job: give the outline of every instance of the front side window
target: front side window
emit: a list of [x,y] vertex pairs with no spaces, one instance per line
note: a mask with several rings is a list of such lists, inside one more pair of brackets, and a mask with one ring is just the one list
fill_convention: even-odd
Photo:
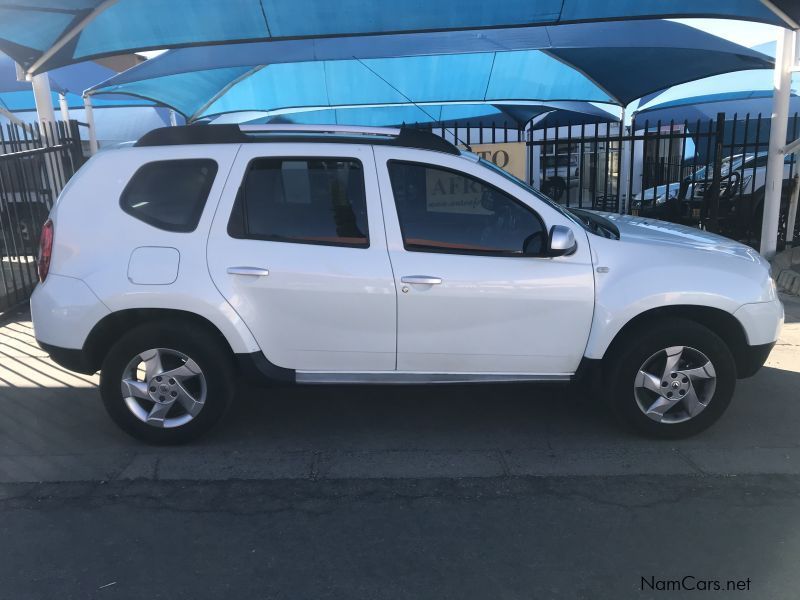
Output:
[[369,247],[369,238],[363,168],[359,160],[332,158],[258,158],[250,163],[235,203],[228,226],[229,235],[236,238],[286,242],[361,247]]
[[410,251],[441,252],[506,256],[541,256],[546,248],[545,230],[540,218],[529,208],[505,193],[475,178],[460,172],[413,163],[390,161],[389,171],[405,248]]
[[197,227],[218,169],[216,162],[210,159],[178,159],[147,163],[138,169],[131,179],[120,197],[120,205],[122,210],[134,217],[157,228],[175,232],[191,232]]

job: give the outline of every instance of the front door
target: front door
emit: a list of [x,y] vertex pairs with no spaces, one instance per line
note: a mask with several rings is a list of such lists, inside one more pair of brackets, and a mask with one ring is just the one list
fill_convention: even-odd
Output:
[[[583,355],[591,325],[594,300],[593,266],[586,233],[581,226],[502,175],[468,159],[429,151],[422,162],[418,151],[395,148],[375,147],[389,250],[398,293],[397,371],[445,373],[478,373],[565,376],[575,371]],[[569,225],[578,240],[578,249],[573,255],[547,259],[544,254],[550,226]]]
[[347,144],[297,144],[243,144],[232,170],[211,231],[207,254],[210,271],[215,284],[253,333],[267,359],[278,366],[303,371],[383,371],[395,369],[396,317],[396,294],[388,255],[373,156],[370,147]]

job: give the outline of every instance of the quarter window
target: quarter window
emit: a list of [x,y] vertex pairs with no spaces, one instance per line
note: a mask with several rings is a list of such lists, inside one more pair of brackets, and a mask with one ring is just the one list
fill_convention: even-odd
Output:
[[286,242],[361,247],[369,246],[367,213],[362,163],[354,159],[318,158],[262,158],[251,161],[234,206],[229,223],[228,230],[231,237]]
[[505,193],[477,179],[460,172],[413,163],[390,161],[389,172],[405,248],[410,251],[441,252],[509,256],[538,256],[544,252],[546,239],[543,223],[533,211]]
[[169,231],[180,232],[191,232],[197,227],[218,169],[216,162],[210,159],[183,159],[177,160],[158,161],[145,164],[136,171],[120,197],[120,205],[123,211],[138,219],[155,227]]

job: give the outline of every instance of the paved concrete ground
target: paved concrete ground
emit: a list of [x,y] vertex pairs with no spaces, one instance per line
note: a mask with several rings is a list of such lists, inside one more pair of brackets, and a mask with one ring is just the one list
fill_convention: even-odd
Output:
[[0,249],[0,310],[24,301],[28,294],[28,290],[33,288],[37,280],[35,257],[29,256],[19,258],[5,257]]
[[647,441],[619,429],[598,404],[560,387],[466,386],[401,388],[315,387],[244,389],[224,424],[201,442],[185,448],[151,448],[129,440],[108,421],[98,400],[95,378],[73,375],[51,364],[36,346],[24,315],[0,330],[0,598],[203,598],[489,598],[642,598],[674,596],[642,587],[641,577],[751,580],[751,592],[737,592],[735,597],[795,598],[800,580],[795,564],[800,546],[800,397],[800,300],[786,297],[788,325],[766,368],[754,378],[740,382],[731,408],[720,423],[697,438],[676,442]]

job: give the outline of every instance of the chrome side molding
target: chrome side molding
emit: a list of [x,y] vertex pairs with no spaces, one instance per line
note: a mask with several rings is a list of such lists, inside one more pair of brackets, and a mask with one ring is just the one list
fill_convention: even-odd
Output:
[[573,374],[527,374],[505,373],[492,374],[482,373],[434,373],[400,372],[392,371],[359,373],[339,372],[296,371],[296,382],[306,384],[383,384],[406,385],[434,384],[475,383],[531,382],[566,382],[571,380]]

